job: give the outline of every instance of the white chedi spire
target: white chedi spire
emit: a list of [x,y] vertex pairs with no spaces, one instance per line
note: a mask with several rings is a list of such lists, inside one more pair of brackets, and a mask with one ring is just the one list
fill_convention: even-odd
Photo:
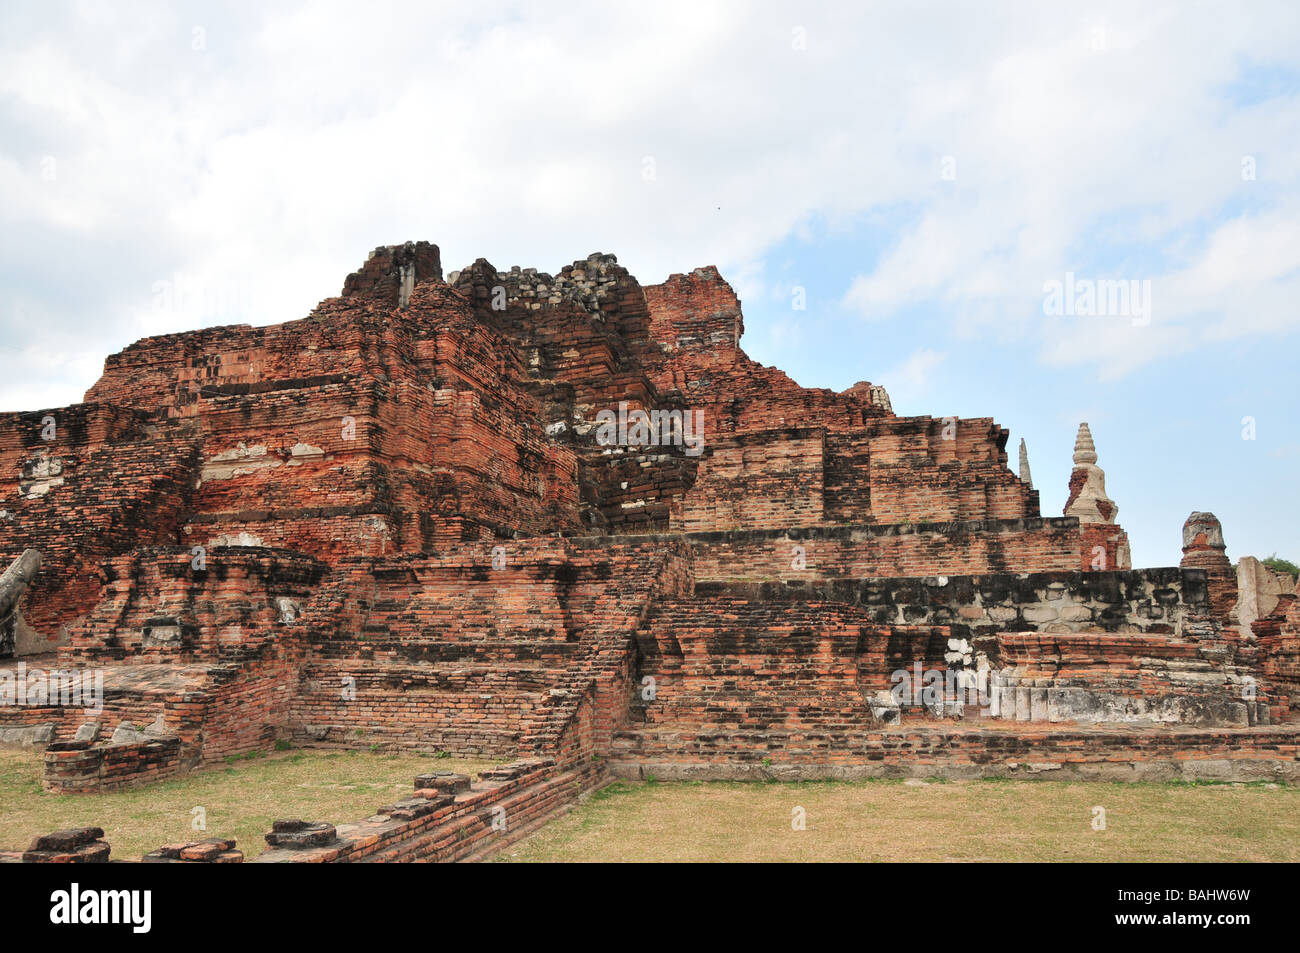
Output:
[[1086,422],[1081,422],[1077,433],[1073,457],[1073,461],[1076,466],[1083,464],[1096,464],[1098,458],[1089,426]]
[[1106,496],[1104,471],[1097,465],[1098,457],[1089,425],[1085,421],[1079,425],[1073,457],[1074,465],[1070,478],[1069,495],[1063,515],[1076,517],[1083,523],[1102,523],[1113,524],[1118,511],[1117,505]]

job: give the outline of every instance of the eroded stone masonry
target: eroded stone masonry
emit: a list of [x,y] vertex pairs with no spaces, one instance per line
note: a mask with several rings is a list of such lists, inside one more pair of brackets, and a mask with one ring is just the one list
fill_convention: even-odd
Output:
[[[1252,559],[1233,572],[1217,519],[1200,511],[1187,520],[1182,566],[1134,570],[1089,427],[1080,426],[1064,515],[1044,517],[1021,444],[1018,475],[1008,468],[1007,431],[988,418],[898,417],[882,387],[863,382],[841,393],[807,388],[745,356],[740,300],[713,267],[644,287],[610,255],[594,254],[553,274],[476,262],[444,277],[438,247],[422,242],[380,248],[307,318],[267,327],[231,326],[144,339],[107,359],[103,374],[78,405],[0,416],[0,705],[0,740],[45,747],[47,788],[85,792],[147,782],[286,740],[295,745],[385,747],[515,758],[511,769],[464,784],[417,779],[414,797],[352,827],[283,821],[263,859],[432,859],[474,856],[490,846],[494,804],[536,823],[610,775],[673,777],[948,775],[1297,778],[1300,617],[1293,590]],[[166,847],[154,859],[233,858],[233,843]]]

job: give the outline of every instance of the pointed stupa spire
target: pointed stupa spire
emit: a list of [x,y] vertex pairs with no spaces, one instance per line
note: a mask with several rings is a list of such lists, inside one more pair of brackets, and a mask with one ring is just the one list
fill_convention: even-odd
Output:
[[1021,437],[1019,448],[1019,477],[1021,481],[1032,489],[1032,478],[1025,439]]
[[1086,422],[1081,422],[1077,433],[1073,457],[1073,461],[1076,466],[1083,464],[1096,464],[1098,458],[1089,426]]
[[1119,507],[1106,496],[1104,471],[1096,465],[1098,458],[1089,425],[1083,421],[1078,430],[1073,457],[1074,465],[1069,482],[1069,494],[1063,515],[1077,517],[1081,523],[1113,523]]

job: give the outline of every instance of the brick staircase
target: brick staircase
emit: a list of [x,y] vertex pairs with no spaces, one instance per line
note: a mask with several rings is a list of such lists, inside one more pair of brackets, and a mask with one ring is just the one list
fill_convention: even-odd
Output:
[[[619,670],[627,668],[631,635],[656,590],[689,579],[666,565],[683,560],[684,545],[667,551],[650,545],[604,546],[551,538],[454,547],[443,555],[347,560],[319,589],[305,612],[314,621],[291,720],[301,740],[330,744],[379,744],[471,754],[509,754],[554,751],[584,699],[589,699],[600,679],[611,689]],[[625,584],[611,587],[612,564],[620,564]],[[626,689],[619,688],[608,704],[625,703]],[[606,731],[615,715],[604,717]]]

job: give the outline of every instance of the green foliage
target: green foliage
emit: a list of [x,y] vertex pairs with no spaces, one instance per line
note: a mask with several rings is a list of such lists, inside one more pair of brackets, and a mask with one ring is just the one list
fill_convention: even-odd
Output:
[[1271,570],[1288,573],[1294,578],[1300,577],[1300,567],[1295,563],[1283,558],[1278,557],[1276,553],[1267,558],[1260,561]]
[[618,795],[624,795],[634,792],[638,786],[625,781],[620,780],[607,785],[591,793],[587,798],[588,802],[597,803]]

